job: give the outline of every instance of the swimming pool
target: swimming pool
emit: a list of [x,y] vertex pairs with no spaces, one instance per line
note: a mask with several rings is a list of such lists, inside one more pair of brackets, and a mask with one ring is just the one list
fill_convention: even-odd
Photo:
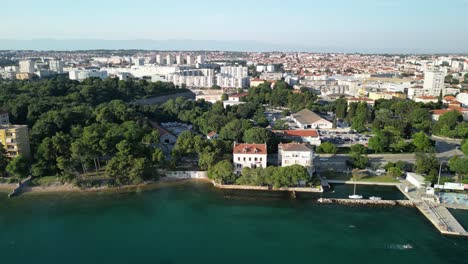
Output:
[[441,203],[452,204],[467,205],[468,207],[468,194],[450,193],[438,193],[438,197],[439,197]]

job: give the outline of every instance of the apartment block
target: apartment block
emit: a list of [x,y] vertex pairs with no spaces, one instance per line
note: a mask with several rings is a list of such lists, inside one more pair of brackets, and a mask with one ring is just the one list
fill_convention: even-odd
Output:
[[28,127],[25,125],[0,125],[0,142],[4,147],[6,151],[7,157],[12,158],[16,157],[21,154],[27,158],[31,158],[30,147],[28,132]]

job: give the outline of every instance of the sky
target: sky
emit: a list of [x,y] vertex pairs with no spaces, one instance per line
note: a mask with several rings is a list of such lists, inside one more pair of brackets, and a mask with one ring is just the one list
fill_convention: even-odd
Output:
[[135,0],[129,1],[113,0],[22,0],[20,5],[18,1],[1,1],[0,49],[30,48],[35,49],[52,49],[57,46],[63,49],[98,48],[139,48],[171,48],[184,49],[184,42],[187,49],[203,47],[207,49],[266,50],[286,50],[391,53],[468,53],[468,22],[466,15],[468,0],[319,0],[215,0],[174,0],[170,1],[150,0]]

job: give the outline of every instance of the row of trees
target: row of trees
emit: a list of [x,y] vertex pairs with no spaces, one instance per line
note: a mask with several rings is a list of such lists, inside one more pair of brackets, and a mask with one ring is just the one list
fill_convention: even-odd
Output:
[[[159,165],[164,157],[162,150],[158,148],[159,134],[149,124],[142,108],[132,103],[135,99],[181,92],[182,90],[169,83],[151,83],[144,81],[120,81],[111,78],[104,80],[92,78],[80,83],[61,76],[46,80],[0,82],[0,107],[10,113],[10,121],[15,124],[27,124],[30,128],[30,139],[33,156],[32,160],[26,161],[19,156],[20,165],[25,164],[27,173],[22,173],[22,178],[30,172],[37,177],[56,175],[67,181],[80,180],[82,172],[101,171],[101,167],[107,164],[105,174],[113,179],[116,184],[136,183],[146,179],[155,177],[155,167]],[[17,159],[13,159],[8,165],[15,165]]]
[[257,186],[271,186],[275,188],[286,187],[291,187],[299,185],[301,183],[305,183],[311,179],[305,167],[299,165],[295,165],[284,167],[275,167],[271,166],[266,168],[257,168],[253,169],[244,167],[240,176],[233,173],[233,165],[227,160],[223,160],[211,167],[208,171],[209,178],[219,183],[228,184],[250,185]]

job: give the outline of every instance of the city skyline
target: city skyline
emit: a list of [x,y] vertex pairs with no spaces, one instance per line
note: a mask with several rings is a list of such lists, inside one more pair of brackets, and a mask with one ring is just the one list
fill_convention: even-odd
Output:
[[0,49],[74,50],[81,49],[131,49],[164,50],[203,50],[345,52],[378,53],[467,53],[468,35],[464,34],[462,29],[464,20],[462,15],[458,15],[453,11],[468,8],[468,0],[454,0],[443,2],[414,0],[409,3],[400,0],[392,1],[385,0],[375,1],[364,0],[354,1],[333,0],[326,3],[315,1],[292,0],[285,4],[280,1],[257,1],[253,3],[242,0],[235,3],[204,0],[193,3],[189,1],[181,1],[177,5],[140,0],[130,2],[118,1],[82,1],[75,3],[72,8],[59,1],[49,0],[38,3],[30,0],[26,0],[27,10],[8,2],[3,5],[5,26],[0,29]]

